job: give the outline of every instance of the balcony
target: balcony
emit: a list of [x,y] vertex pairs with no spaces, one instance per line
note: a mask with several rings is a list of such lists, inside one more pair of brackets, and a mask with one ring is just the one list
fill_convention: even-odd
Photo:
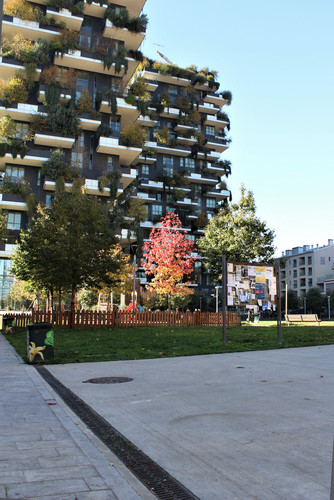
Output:
[[205,194],[209,197],[214,197],[218,199],[225,199],[230,198],[231,194],[231,193],[229,190],[225,189],[214,189],[209,191]]
[[221,166],[218,164],[212,164],[208,163],[206,167],[206,168],[209,173],[216,174],[220,176],[223,176],[227,174],[232,172],[228,171],[227,170],[225,167]]
[[[25,69],[23,64],[22,64],[18,61],[14,59],[9,58],[5,58],[1,56],[0,59],[0,70],[1,78],[6,80],[15,76],[16,76],[17,72]],[[41,71],[41,69],[37,69],[36,72],[35,77],[35,81],[38,81],[40,77]]]
[[102,6],[98,3],[93,2],[89,5],[86,0],[84,0],[84,14],[90,16],[99,18],[103,18],[104,16],[105,11],[108,6],[107,4],[103,4]]
[[13,253],[15,249],[16,249],[18,245],[14,244],[7,244],[7,242],[4,246],[4,249],[1,249],[0,252],[0,257],[2,258],[6,257],[10,257]]
[[[209,161],[216,162],[220,159],[221,154],[219,152],[213,151],[207,151],[207,153],[200,152],[197,154],[197,158],[203,160]],[[206,145],[207,147],[207,144]]]
[[143,116],[141,114],[137,120],[138,121],[136,122],[142,126],[150,127],[154,127],[156,125],[157,121],[158,120],[153,120],[148,116]]
[[189,156],[191,152],[190,149],[182,149],[172,148],[156,142],[148,141],[145,145],[145,149],[152,149],[159,153],[169,155],[185,156],[183,157]]
[[[45,85],[40,85],[40,88],[38,92],[37,98],[38,102],[43,103],[45,102]],[[59,99],[60,103],[64,105],[68,104],[72,97],[71,94],[65,94],[64,92],[60,94],[60,98]]]
[[144,155],[140,155],[138,159],[137,163],[152,164],[154,164],[157,160],[157,158],[152,158],[154,157]]
[[103,61],[97,58],[89,57],[82,55],[82,51],[78,50],[70,53],[64,53],[63,56],[59,55],[55,55],[54,62],[55,65],[67,67],[82,71],[88,71],[96,73],[104,74],[123,77],[125,86],[131,78],[134,72],[138,65],[138,62],[131,58],[127,58],[128,64],[128,70],[126,75],[123,68],[119,74],[115,74],[115,63],[110,68],[104,67]]
[[127,229],[121,229],[120,233],[116,234],[119,239],[119,243],[122,245],[127,245],[132,243],[136,241],[137,239],[137,237],[134,232]]
[[169,107],[165,107],[163,111],[160,114],[161,118],[162,117],[173,119],[179,119],[180,113],[178,108]]
[[117,0],[117,5],[119,5],[123,6],[127,8],[131,17],[138,17],[141,12],[146,2],[146,0]]
[[99,142],[97,148],[97,152],[106,154],[111,155],[115,155],[119,156],[121,164],[128,166],[132,164],[139,156],[142,151],[140,148],[130,147],[123,146],[119,144],[119,139],[115,138],[102,137],[99,138]]
[[204,123],[206,124],[204,125],[214,126],[216,130],[217,131],[218,131],[223,129],[229,125],[229,122],[221,120],[220,120],[215,116],[208,115]]
[[185,87],[189,85],[190,80],[176,77],[169,75],[164,75],[157,72],[150,71],[146,70],[144,70],[141,75],[146,79],[144,80],[152,81],[156,81],[175,85],[179,85]]
[[23,20],[19,18],[9,16],[5,16],[5,18],[2,23],[3,35],[8,36],[13,36],[19,32],[26,38],[30,40],[36,40],[39,38],[43,38],[49,41],[55,40],[60,34],[59,30],[55,27],[49,27],[49,29],[41,28],[38,22],[33,21],[29,21]]
[[197,138],[193,136],[190,137],[178,136],[176,139],[177,142],[186,146],[190,147],[197,143]]
[[97,120],[83,117],[79,117],[79,127],[84,130],[91,131],[96,131],[100,125],[101,124],[101,120]]
[[175,132],[189,132],[194,130],[194,127],[188,125],[178,124],[177,124],[174,129]]
[[156,198],[151,196],[147,193],[137,192],[137,194],[130,197],[136,199],[141,199],[146,202],[149,203],[156,202]]
[[192,207],[197,208],[198,206],[197,202],[194,202],[192,199],[188,198],[184,198],[184,199],[176,201],[176,203],[175,204],[179,206],[188,206]]
[[149,189],[147,190],[155,189],[160,191],[163,190],[164,187],[162,182],[160,182],[148,180],[149,181],[142,181],[140,184],[140,188],[143,189]]
[[30,150],[28,154],[23,158],[19,156],[13,158],[8,152],[4,157],[0,158],[0,168],[4,168],[5,164],[12,164],[20,166],[25,166],[42,167],[43,163],[49,159],[51,153],[48,151]]
[[34,144],[44,146],[49,146],[59,148],[71,149],[76,139],[72,137],[64,137],[62,136],[43,133],[36,133],[34,137]]
[[220,108],[225,105],[228,101],[218,94],[209,93],[204,97],[203,101],[206,103],[210,103],[219,106],[219,108]]
[[83,16],[74,16],[69,10],[65,9],[59,9],[59,10],[48,7],[46,11],[46,16],[51,16],[55,18],[57,22],[61,22],[62,21],[66,23],[66,27],[67,29],[71,29],[76,31],[80,31],[83,20]]
[[147,83],[146,81],[147,89],[148,91],[153,92],[158,88],[158,84],[154,84],[154,83],[148,81]]
[[[121,129],[134,122],[137,120],[140,114],[139,110],[134,106],[129,104],[122,98],[117,98],[117,115],[121,115]],[[102,101],[100,108],[100,112],[112,114],[110,102],[106,101]]]
[[211,115],[216,115],[220,110],[220,108],[215,107],[213,104],[209,103],[204,103],[199,105],[198,110],[200,112]]
[[2,194],[0,194],[0,205],[1,209],[9,210],[14,211],[16,210],[21,211],[27,211],[27,204],[24,202],[22,197],[18,195]]
[[225,151],[229,148],[230,143],[217,137],[216,136],[215,141],[212,141],[208,140],[207,144],[206,142],[206,147],[210,149],[211,150],[218,152],[216,153],[221,153]]
[[114,26],[110,20],[106,19],[105,27],[103,33],[103,37],[111,38],[117,40],[123,41],[128,50],[133,50],[137,51],[145,37],[145,33],[136,33],[129,30],[125,28],[119,28]]
[[110,190],[108,187],[104,187],[102,192],[101,190],[100,192],[98,180],[96,179],[85,179],[85,182],[84,187],[87,193],[88,194],[102,196],[109,196],[110,194]]
[[215,178],[207,177],[203,176],[205,175],[194,173],[189,174],[185,176],[188,181],[191,182],[201,183],[202,184],[217,185],[218,181],[216,177]]
[[32,115],[39,114],[38,107],[37,105],[26,104],[22,103],[18,103],[15,107],[5,108],[4,106],[0,106],[0,117],[8,115],[14,120],[21,121],[30,122],[32,118]]

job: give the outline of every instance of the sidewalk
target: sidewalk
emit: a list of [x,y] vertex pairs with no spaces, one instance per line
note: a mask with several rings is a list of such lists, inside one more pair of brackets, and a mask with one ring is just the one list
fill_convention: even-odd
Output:
[[75,416],[66,410],[58,397],[56,401],[53,395],[33,366],[25,365],[0,333],[0,493],[0,498],[63,500],[117,500],[132,500],[149,499],[154,498],[135,478],[118,463],[116,458],[92,435],[88,437],[81,429],[82,425]]

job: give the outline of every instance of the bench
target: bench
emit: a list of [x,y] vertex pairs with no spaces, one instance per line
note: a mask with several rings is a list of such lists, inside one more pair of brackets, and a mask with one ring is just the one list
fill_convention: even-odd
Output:
[[285,319],[289,326],[290,323],[307,322],[316,322],[318,327],[319,326],[321,321],[318,317],[317,314],[299,314],[297,315],[292,314],[288,315],[285,315]]

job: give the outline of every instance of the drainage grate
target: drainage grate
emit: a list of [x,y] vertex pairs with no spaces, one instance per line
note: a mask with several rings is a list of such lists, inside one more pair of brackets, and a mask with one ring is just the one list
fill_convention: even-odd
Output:
[[65,386],[44,367],[35,365],[35,368],[46,381],[59,395],[71,409],[84,423],[129,469],[158,499],[165,500],[199,500],[197,496],[190,491],[160,466],[139,449],[130,441],[118,431],[107,421],[73,392]]
[[84,383],[101,384],[113,384],[129,382],[133,380],[133,378],[125,377],[101,377],[97,378],[93,378],[82,382]]

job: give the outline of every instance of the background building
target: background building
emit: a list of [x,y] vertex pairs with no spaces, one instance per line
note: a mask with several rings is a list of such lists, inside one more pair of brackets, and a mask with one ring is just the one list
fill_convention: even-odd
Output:
[[328,244],[321,247],[319,245],[313,246],[305,245],[302,247],[296,247],[290,250],[286,250],[279,259],[281,268],[280,275],[280,282],[282,294],[285,294],[286,284],[289,290],[295,291],[299,297],[303,297],[311,287],[318,286],[323,293],[334,288],[334,247],[333,240],[329,238]]
[[[0,162],[3,179],[0,207],[8,211],[8,238],[0,246],[0,286],[2,307],[11,282],[8,262],[21,230],[27,226],[29,211],[34,200],[47,206],[51,203],[59,174],[65,175],[66,189],[71,190],[73,175],[80,176],[87,193],[109,200],[111,192],[122,198],[127,191],[134,202],[124,223],[119,229],[120,241],[125,248],[135,242],[139,245],[167,211],[176,212],[193,240],[202,235],[205,222],[232,197],[224,180],[231,172],[230,162],[221,161],[221,154],[230,146],[226,134],[230,125],[228,116],[220,109],[231,101],[230,91],[218,93],[219,85],[214,72],[193,67],[185,69],[169,63],[161,56],[162,62],[146,60],[139,49],[145,35],[147,20],[142,11],[146,0],[120,0],[115,4],[94,3],[71,0],[39,0],[35,2],[6,0],[2,22],[2,51],[0,59],[0,75],[3,80],[0,90],[0,118],[14,120],[15,131],[3,132],[1,139],[7,149]],[[194,286],[210,287],[198,262],[194,278]],[[138,275],[145,284],[144,274],[140,269]]]

